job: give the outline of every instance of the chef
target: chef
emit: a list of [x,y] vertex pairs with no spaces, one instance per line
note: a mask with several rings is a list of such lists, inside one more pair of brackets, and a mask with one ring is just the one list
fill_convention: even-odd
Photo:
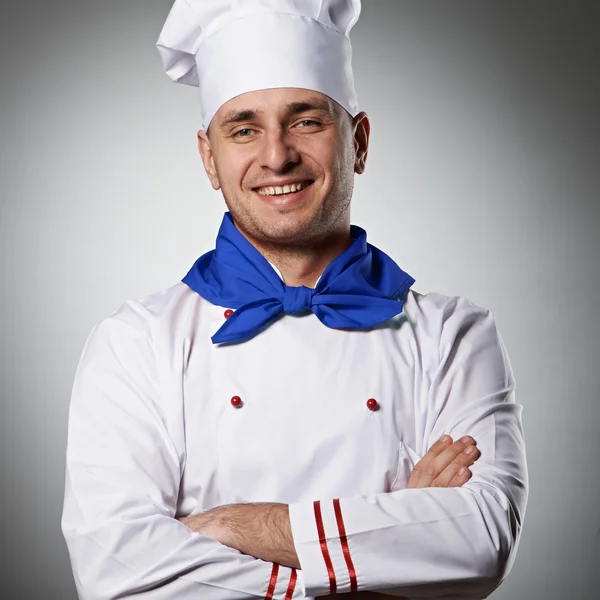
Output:
[[165,71],[174,81],[199,87],[203,124],[197,142],[211,185],[222,193],[227,206],[212,250],[198,258],[175,285],[123,305],[92,327],[77,368],[70,404],[65,495],[62,523],[80,599],[91,600],[126,598],[189,600],[285,599],[384,594],[401,598],[484,599],[503,581],[514,561],[525,511],[528,484],[520,405],[515,402],[515,382],[507,352],[491,312],[463,297],[415,291],[413,278],[367,239],[367,231],[349,222],[353,179],[365,169],[370,129],[368,116],[359,110],[353,82],[349,31],[360,15],[359,0],[175,0],[157,44]]

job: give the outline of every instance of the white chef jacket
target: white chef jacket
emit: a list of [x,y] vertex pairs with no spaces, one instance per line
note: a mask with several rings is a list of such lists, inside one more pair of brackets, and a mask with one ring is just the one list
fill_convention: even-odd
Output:
[[[164,290],[126,303],[94,326],[85,344],[75,375],[69,414],[65,496],[62,524],[80,599],[143,598],[149,600],[223,600],[312,598],[334,592],[372,590],[409,598],[486,598],[508,573],[516,551],[527,499],[527,473],[520,405],[514,401],[515,382],[507,353],[490,311],[463,298],[408,290],[402,314],[367,330],[337,330],[324,326],[313,313],[283,314],[251,340],[215,346],[210,339],[229,314],[180,282]],[[199,513],[221,504],[277,501],[289,504],[292,532],[301,570],[259,560],[190,530],[175,518]],[[443,433],[474,436],[482,455],[472,467],[473,477],[461,488],[405,489],[412,468]]]

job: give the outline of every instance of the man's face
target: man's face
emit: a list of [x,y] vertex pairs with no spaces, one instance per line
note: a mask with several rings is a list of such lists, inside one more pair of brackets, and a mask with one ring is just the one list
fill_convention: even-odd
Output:
[[352,119],[346,111],[326,95],[310,90],[295,88],[278,88],[245,93],[232,99],[219,108],[209,126],[209,137],[203,130],[198,133],[200,151],[206,171],[215,189],[221,189],[227,206],[238,228],[250,238],[265,243],[300,244],[315,241],[337,232],[347,231],[350,223],[350,203],[354,182],[354,174],[363,172],[367,153],[369,125],[366,115],[361,113]]

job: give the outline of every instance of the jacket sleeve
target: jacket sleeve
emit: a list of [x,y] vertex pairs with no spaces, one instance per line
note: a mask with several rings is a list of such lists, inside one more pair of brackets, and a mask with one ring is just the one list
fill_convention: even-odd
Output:
[[70,404],[62,529],[69,552],[76,586],[81,600],[106,600],[141,597],[147,600],[197,600],[204,597],[213,600],[278,599],[303,597],[301,586],[295,584],[302,576],[300,571],[254,558],[190,530],[175,518],[183,463],[169,435],[164,410],[161,406],[152,341],[147,331],[113,314],[96,325],[87,338],[76,372]]
[[515,382],[507,353],[491,313],[462,298],[440,327],[439,365],[430,382],[422,418],[424,434],[421,445],[421,455],[445,432],[456,439],[468,433],[476,440],[481,455],[472,468],[473,477],[460,488],[399,489],[390,493],[297,503],[289,507],[294,540],[303,574],[306,595],[322,595],[331,591],[376,590],[382,593],[415,598],[485,598],[498,586],[510,570],[517,547],[527,500],[528,482],[521,410],[514,397]]

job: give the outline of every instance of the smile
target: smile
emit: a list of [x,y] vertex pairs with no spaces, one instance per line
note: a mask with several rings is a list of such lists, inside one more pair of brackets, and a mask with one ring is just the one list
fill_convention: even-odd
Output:
[[301,181],[282,186],[267,186],[256,188],[255,187],[255,191],[259,194],[265,196],[271,196],[288,194],[301,191],[311,185],[313,181]]

